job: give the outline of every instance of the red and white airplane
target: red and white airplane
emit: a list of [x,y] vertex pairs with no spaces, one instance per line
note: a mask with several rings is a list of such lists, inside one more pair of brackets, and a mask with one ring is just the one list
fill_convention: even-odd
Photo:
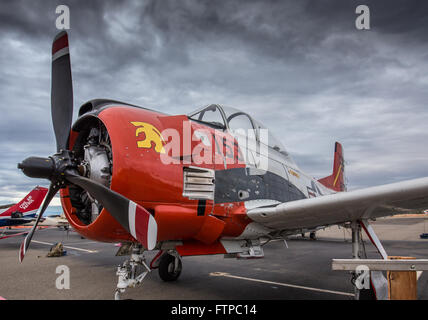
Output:
[[10,205],[5,205],[0,207],[0,227],[9,227],[16,226],[28,223],[34,221],[35,216],[45,197],[49,189],[37,186],[25,197],[18,203]]
[[[258,122],[245,112],[213,104],[187,115],[172,115],[112,100],[92,100],[80,107],[77,121],[72,126],[73,96],[68,34],[63,31],[54,38],[52,53],[52,118],[57,145],[57,153],[47,158],[29,157],[17,166],[29,177],[48,179],[51,183],[47,197],[39,216],[39,220],[55,193],[60,192],[64,212],[72,227],[86,238],[107,242],[119,242],[132,244],[132,255],[117,272],[118,278],[116,297],[127,288],[141,282],[150,269],[157,268],[162,279],[170,282],[180,276],[182,256],[223,254],[252,258],[263,257],[262,243],[274,239],[278,239],[332,225],[349,223],[367,231],[385,259],[386,255],[368,222],[369,219],[417,210],[428,207],[428,177],[349,192],[345,192],[343,151],[340,144],[336,142],[333,173],[320,181],[301,171],[281,144]],[[38,220],[21,246],[20,257],[21,262],[37,226]],[[160,250],[154,260],[147,264],[142,253],[147,250]],[[135,272],[138,265],[143,267],[142,273]]]

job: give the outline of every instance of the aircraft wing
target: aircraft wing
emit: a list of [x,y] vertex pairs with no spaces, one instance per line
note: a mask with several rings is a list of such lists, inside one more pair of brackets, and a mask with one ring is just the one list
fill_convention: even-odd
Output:
[[0,240],[1,240],[14,237],[27,235],[29,232],[28,230],[27,232],[23,232],[10,234],[4,235],[0,235]]
[[[25,229],[27,231],[23,231],[21,232],[22,229],[15,229],[15,227],[11,227],[14,229],[8,229],[4,230],[2,229],[7,227],[2,227],[4,228],[0,228],[0,240],[1,240],[14,237],[22,236],[26,235],[30,232],[31,228],[29,227]],[[49,227],[45,227],[41,226],[40,228],[39,226],[39,230],[43,230],[52,229]],[[30,223],[33,220],[29,220]],[[21,227],[16,227],[19,228]]]
[[13,222],[28,223],[32,222],[36,220],[35,218],[10,218],[9,221]]
[[265,226],[276,230],[295,231],[305,229],[314,229],[320,226],[334,225],[356,220],[380,217],[406,213],[415,213],[416,210],[428,208],[428,177],[406,181],[347,192],[343,192],[312,198],[282,203],[275,206],[260,207],[249,210],[247,214],[251,219]]

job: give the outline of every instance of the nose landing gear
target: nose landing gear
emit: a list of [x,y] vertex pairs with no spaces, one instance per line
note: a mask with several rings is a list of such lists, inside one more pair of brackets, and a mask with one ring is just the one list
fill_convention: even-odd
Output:
[[150,269],[145,262],[144,251],[143,247],[140,245],[136,245],[132,250],[131,258],[125,261],[122,265],[118,267],[116,275],[118,276],[118,280],[117,287],[114,294],[115,300],[120,300],[120,295],[124,293],[127,288],[134,287],[142,282],[146,276],[151,270]]
[[142,283],[147,274],[154,269],[158,269],[160,278],[164,281],[169,282],[177,280],[181,274],[182,268],[181,256],[174,250],[160,251],[152,261],[149,267],[146,263],[143,246],[139,244],[133,244],[131,257],[118,267],[116,274],[118,277],[118,281],[114,296],[116,300],[120,300],[121,296],[125,291],[128,288],[134,287]]

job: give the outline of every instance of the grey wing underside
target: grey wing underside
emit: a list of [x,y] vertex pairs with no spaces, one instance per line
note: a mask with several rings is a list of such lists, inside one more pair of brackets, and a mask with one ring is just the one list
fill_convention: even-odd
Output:
[[315,229],[321,226],[325,226],[345,223],[351,221],[374,218],[407,213],[417,213],[424,209],[428,209],[428,177],[411,180],[353,191],[333,194],[319,197],[300,200],[283,203],[270,207],[260,207],[249,210],[247,214],[252,220],[259,223],[264,226],[276,230],[293,231],[308,229]]

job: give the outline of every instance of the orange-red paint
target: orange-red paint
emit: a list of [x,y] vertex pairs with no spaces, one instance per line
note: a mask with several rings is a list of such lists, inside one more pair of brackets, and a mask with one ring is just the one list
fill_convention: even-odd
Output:
[[344,179],[344,161],[343,150],[342,145],[338,142],[336,142],[335,147],[333,170],[332,175],[326,177],[319,180],[318,181],[328,188],[329,188],[338,192],[346,191]]
[[[216,148],[215,138],[218,144],[223,143],[220,148],[224,154],[233,148],[235,157],[240,156],[235,140],[228,133],[218,132],[211,128],[198,123],[189,121],[186,116],[166,116],[150,110],[121,106],[107,108],[100,112],[98,116],[105,126],[109,134],[112,148],[113,168],[111,183],[111,189],[138,203],[154,214],[158,227],[158,241],[173,240],[184,240],[184,245],[176,248],[181,255],[200,254],[225,253],[224,247],[217,240],[223,236],[239,236],[251,220],[246,216],[243,203],[215,204],[211,201],[207,201],[204,216],[198,216],[198,200],[193,200],[183,197],[183,166],[195,166],[220,170],[226,169],[224,164],[225,158]],[[61,191],[61,200],[66,216],[75,230],[87,238],[106,242],[135,241],[104,208],[97,219],[89,225],[85,225],[79,221],[71,204],[67,188]],[[138,142],[145,139],[144,131],[136,136],[136,122],[147,123],[161,132],[166,129],[173,128],[179,132],[181,138],[180,163],[166,165],[162,163],[160,150],[154,141],[151,147],[138,148]],[[192,141],[191,150],[185,150],[182,139],[187,126],[190,130],[191,137],[195,130],[205,130],[211,134],[211,147],[208,151],[215,163],[207,164],[194,164],[193,154],[200,152],[195,147],[202,141]],[[78,133],[72,132],[70,138],[70,148],[75,144]],[[241,167],[245,164],[231,163],[229,158],[227,169]],[[184,160],[192,162],[184,165]]]

